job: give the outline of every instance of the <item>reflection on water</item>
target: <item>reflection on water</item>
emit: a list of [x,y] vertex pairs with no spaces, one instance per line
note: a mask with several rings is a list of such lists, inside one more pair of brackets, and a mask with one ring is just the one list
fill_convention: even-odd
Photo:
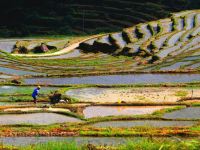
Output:
[[191,126],[197,123],[198,122],[192,121],[170,121],[154,120],[137,120],[133,121],[115,121],[101,122],[93,124],[92,126],[97,127],[104,128],[109,127],[113,127],[117,128],[115,127],[122,128],[133,127],[144,126],[161,127],[180,127]]
[[0,40],[0,50],[3,50],[9,53],[11,53],[13,49],[16,42],[17,41],[12,40],[14,41],[4,41]]
[[164,117],[164,118],[175,119],[200,119],[200,107],[190,107],[188,108],[182,109],[180,110],[165,114]]
[[129,115],[137,115],[150,114],[156,111],[156,110],[165,109],[163,108],[168,108],[171,106],[89,106],[91,107],[86,107],[83,111],[83,113],[85,117],[86,118],[99,117],[112,116]]
[[96,76],[76,77],[71,77],[51,78],[35,78],[25,79],[25,83],[28,84],[54,84],[58,85],[67,84],[131,84],[150,83],[163,83],[172,82],[170,83],[187,82],[200,81],[200,74],[131,74],[128,75],[108,75]]
[[5,125],[22,124],[31,124],[44,125],[57,123],[72,122],[80,122],[80,120],[75,118],[65,116],[65,115],[56,114],[52,113],[37,113],[33,114],[21,114],[1,115],[0,120],[0,125]]

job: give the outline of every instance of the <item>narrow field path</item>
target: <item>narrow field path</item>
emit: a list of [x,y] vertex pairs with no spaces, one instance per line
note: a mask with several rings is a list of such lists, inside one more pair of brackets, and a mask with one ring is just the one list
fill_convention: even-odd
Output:
[[78,47],[80,43],[84,42],[92,38],[94,38],[102,36],[103,35],[94,35],[96,36],[91,36],[85,39],[78,42],[74,43],[63,49],[53,53],[43,54],[12,54],[13,56],[28,57],[45,57],[56,56],[68,53],[73,50],[77,48]]

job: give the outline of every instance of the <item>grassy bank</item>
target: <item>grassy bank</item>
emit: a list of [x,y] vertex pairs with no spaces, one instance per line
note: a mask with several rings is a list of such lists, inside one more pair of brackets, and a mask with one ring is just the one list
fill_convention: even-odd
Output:
[[63,141],[57,142],[53,141],[45,143],[41,143],[39,144],[21,147],[4,146],[2,145],[1,147],[8,150],[14,149],[17,150],[61,150],[59,149],[66,150],[132,150],[130,149],[135,150],[196,150],[200,149],[200,142],[197,140],[183,140],[178,141],[161,139],[156,140],[148,139],[141,139],[143,140],[133,141],[129,140],[124,143],[126,144],[122,144],[117,146],[108,146],[88,144],[86,145],[78,145],[76,142],[72,141],[65,142]]

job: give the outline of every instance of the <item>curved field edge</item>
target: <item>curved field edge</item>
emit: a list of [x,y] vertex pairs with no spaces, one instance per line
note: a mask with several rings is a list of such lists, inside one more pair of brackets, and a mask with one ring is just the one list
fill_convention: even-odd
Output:
[[80,37],[75,37],[70,40],[69,39],[69,43],[67,47],[52,53],[44,54],[11,54],[14,56],[23,57],[27,58],[26,57],[34,58],[35,57],[43,57],[58,56],[68,53],[73,50],[77,48],[78,48],[79,44],[92,38],[103,36],[103,34],[99,34],[99,35],[86,36]]
[[[144,127],[122,128],[97,128],[89,126],[89,124],[102,121],[121,120],[143,120],[147,119],[154,120],[164,120],[158,116],[162,114],[184,108],[182,107],[176,107],[174,108],[169,109],[164,109],[155,113],[151,115],[130,116],[126,116],[110,117],[88,119],[87,122],[79,123],[56,124],[52,125],[22,125],[24,124],[18,125],[5,125],[1,126],[0,135],[3,136],[9,137],[16,136],[80,136],[104,136],[108,137],[119,136],[170,136],[180,135],[178,136],[189,137],[198,136],[200,135],[199,130],[199,124],[196,125],[191,127],[178,127],[174,128],[168,127],[160,128]],[[200,120],[195,120],[198,121]]]

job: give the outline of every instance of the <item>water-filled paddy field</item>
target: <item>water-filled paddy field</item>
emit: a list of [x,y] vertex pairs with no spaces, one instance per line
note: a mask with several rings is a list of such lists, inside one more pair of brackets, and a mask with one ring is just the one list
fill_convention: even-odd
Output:
[[[138,142],[142,140],[148,139],[150,138],[142,137],[28,137],[30,138],[24,137],[6,137],[4,138],[0,138],[0,141],[6,145],[21,146],[32,145],[42,143],[46,143],[51,141],[58,142],[74,142],[78,144],[79,145],[85,145],[89,144],[98,145],[106,145],[110,146],[114,145],[116,146],[118,145],[127,143],[127,141]],[[187,138],[173,137],[169,138],[165,138],[165,140],[169,140],[176,141],[179,139],[184,140],[182,141],[187,140]],[[158,137],[154,139],[159,141],[159,137]],[[196,138],[197,140],[200,138]]]
[[188,108],[182,109],[174,112],[168,113],[163,116],[164,118],[175,119],[200,119],[200,107],[190,107]]
[[33,71],[28,71],[16,69],[3,67],[0,67],[0,72],[3,73],[8,73],[12,75],[34,75],[39,74],[41,73],[37,73]]
[[85,118],[102,117],[109,116],[121,116],[125,115],[129,116],[134,115],[139,115],[150,114],[156,111],[156,110],[160,110],[166,108],[170,108],[170,106],[139,106],[141,107],[133,106],[100,106],[88,106],[90,107],[86,107],[83,111],[83,115],[84,113]]
[[5,50],[6,52],[11,53],[17,40],[18,39],[0,39],[0,48],[1,50]]
[[95,76],[77,77],[73,77],[47,78],[36,78],[24,79],[24,82],[27,84],[36,84],[34,83],[43,84],[57,85],[70,84],[109,84],[107,85],[114,84],[141,84],[166,83],[172,83],[191,82],[195,82],[200,81],[200,74],[133,74],[131,75],[109,75]]
[[58,114],[50,113],[36,113],[34,114],[18,114],[2,115],[0,117],[0,125],[6,125],[23,124],[28,124],[45,125],[58,123],[62,123],[67,122],[67,123],[72,122],[81,122],[81,120],[74,118]]
[[27,137],[20,137],[14,138],[14,137],[12,138],[0,138],[0,141],[6,145],[6,144],[9,145],[19,146],[35,144],[40,143],[45,143],[51,141],[55,141],[71,142],[75,141],[76,143],[80,145],[85,144],[89,144],[87,143],[98,145],[105,145],[103,144],[110,145],[116,145],[124,143],[129,139],[138,140],[140,139],[132,138],[108,137],[29,137],[27,140]]
[[143,126],[150,127],[185,127],[194,125],[198,122],[192,121],[167,121],[151,120],[138,120],[140,121],[136,120],[138,121],[112,121],[96,123],[92,125],[93,127],[104,128],[108,127],[115,128],[122,128],[139,127]]

